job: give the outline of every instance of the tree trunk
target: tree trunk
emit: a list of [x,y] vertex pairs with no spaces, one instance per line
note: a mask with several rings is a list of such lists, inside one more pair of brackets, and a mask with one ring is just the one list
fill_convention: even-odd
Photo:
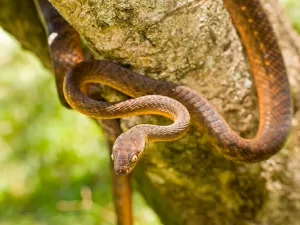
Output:
[[[126,1],[114,0],[104,1],[82,0],[51,0],[52,3],[71,25],[77,29],[97,58],[106,58],[127,66],[144,75],[186,85],[204,95],[218,110],[233,128],[243,136],[250,137],[255,134],[257,127],[257,112],[255,91],[241,43],[221,0],[191,1],[180,0],[142,1],[130,0]],[[300,41],[291,28],[281,9],[274,0],[264,0],[263,5],[268,14],[278,36],[287,67],[293,95],[294,107],[293,128],[287,144],[277,155],[266,161],[250,165],[236,164],[226,159],[215,151],[202,133],[192,126],[187,136],[175,142],[148,144],[145,154],[132,176],[137,183],[139,190],[153,209],[157,212],[163,223],[172,225],[181,224],[213,224],[284,224],[297,225],[300,220],[299,207],[300,191],[300,111],[300,79],[297,75],[300,71]],[[24,47],[35,53],[48,68],[49,60],[46,50],[45,38],[41,34],[42,29],[30,0],[18,1],[18,7],[14,1],[3,0],[0,4],[0,24],[20,41]],[[124,131],[138,123],[158,123],[162,121],[159,117],[141,117],[121,120],[121,125]],[[118,99],[119,94],[106,88],[104,95],[108,101]],[[20,12],[20,4],[27,5],[26,10]]]

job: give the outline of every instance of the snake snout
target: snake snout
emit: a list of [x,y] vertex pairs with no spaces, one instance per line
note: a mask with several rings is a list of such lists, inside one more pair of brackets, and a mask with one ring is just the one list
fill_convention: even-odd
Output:
[[121,167],[115,167],[115,172],[119,175],[126,175],[130,172],[128,167],[123,166]]

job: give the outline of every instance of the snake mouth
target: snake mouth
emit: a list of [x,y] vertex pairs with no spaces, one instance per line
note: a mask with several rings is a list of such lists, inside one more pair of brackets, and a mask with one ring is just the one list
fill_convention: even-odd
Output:
[[117,175],[127,175],[132,171],[127,167],[121,166],[123,167],[115,167],[115,171]]

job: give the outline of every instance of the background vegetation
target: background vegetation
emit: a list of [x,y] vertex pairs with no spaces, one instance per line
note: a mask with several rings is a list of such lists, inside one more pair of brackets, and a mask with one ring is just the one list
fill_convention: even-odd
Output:
[[[28,52],[24,51],[16,41],[0,28],[0,148],[1,152],[0,159],[0,225],[18,224],[23,225],[66,224],[115,224],[115,218],[112,198],[107,145],[101,132],[96,125],[87,118],[75,112],[65,109],[59,104],[54,84],[54,80],[50,73],[44,70],[38,59]],[[136,224],[150,225],[155,224],[160,224],[157,218],[138,193],[134,192],[133,199]],[[296,0],[281,0],[295,28],[300,32],[300,2]]]

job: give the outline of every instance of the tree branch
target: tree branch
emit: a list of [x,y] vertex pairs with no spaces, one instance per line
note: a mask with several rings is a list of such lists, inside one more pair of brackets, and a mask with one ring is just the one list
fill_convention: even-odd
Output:
[[19,41],[23,48],[30,51],[39,57],[44,65],[48,69],[52,68],[50,59],[49,54],[47,42],[44,29],[40,21],[36,11],[35,6],[32,0],[17,1],[1,0],[0,5],[0,24],[3,28],[5,30],[12,35]]

